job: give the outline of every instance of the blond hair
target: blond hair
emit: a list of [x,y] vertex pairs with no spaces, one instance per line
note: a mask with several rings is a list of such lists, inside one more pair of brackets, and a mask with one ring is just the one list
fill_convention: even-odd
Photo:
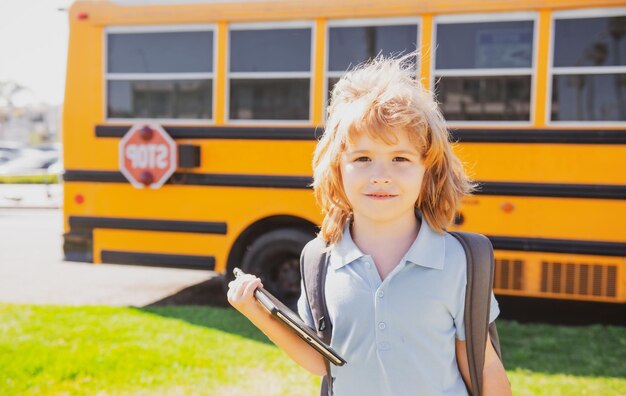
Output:
[[410,139],[422,156],[425,171],[419,196],[414,206],[421,211],[422,216],[435,231],[443,233],[452,221],[463,197],[471,193],[476,187],[465,174],[462,164],[452,150],[445,121],[436,103],[429,92],[414,78],[416,53],[412,53],[399,58],[379,56],[347,73],[337,82],[332,91],[325,130],[316,147],[313,162],[314,179],[313,184],[315,198],[324,215],[320,235],[323,240],[331,244],[338,242],[341,238],[344,227],[350,218],[352,210],[343,187],[340,167],[341,155],[356,136],[364,133],[391,145],[397,138],[390,130],[408,130]]

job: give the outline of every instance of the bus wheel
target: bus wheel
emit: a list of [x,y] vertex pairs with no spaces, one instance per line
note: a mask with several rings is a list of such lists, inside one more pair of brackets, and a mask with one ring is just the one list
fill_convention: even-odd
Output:
[[286,305],[295,310],[300,294],[300,266],[299,261],[301,252],[306,243],[314,237],[303,231],[296,229],[281,229],[266,233],[251,244],[244,256],[242,266],[244,272],[253,274],[262,279],[264,287]]

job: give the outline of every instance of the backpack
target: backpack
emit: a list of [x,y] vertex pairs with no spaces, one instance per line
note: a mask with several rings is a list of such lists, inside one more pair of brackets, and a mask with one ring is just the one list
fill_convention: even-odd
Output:
[[[489,324],[490,297],[492,289],[494,273],[494,263],[493,248],[488,238],[480,234],[464,232],[450,232],[464,247],[467,260],[467,279],[464,314],[467,352],[472,391],[471,395],[482,395],[482,369],[484,364],[487,335],[489,333],[495,351],[502,362],[501,350],[495,322]],[[316,332],[326,343],[330,345],[332,330],[332,324],[329,319],[325,298],[324,289],[327,267],[326,243],[319,238],[315,238],[303,248],[301,263],[301,273],[307,300],[316,326]],[[327,375],[322,379],[321,396],[332,396],[332,383],[333,379],[330,375],[330,363],[325,359]]]

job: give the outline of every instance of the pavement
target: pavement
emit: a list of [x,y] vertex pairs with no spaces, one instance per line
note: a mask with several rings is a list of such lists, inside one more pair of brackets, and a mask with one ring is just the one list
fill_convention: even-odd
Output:
[[23,209],[57,209],[62,207],[63,197],[63,184],[52,184],[48,185],[42,184],[0,184],[0,208]]
[[[64,261],[62,248],[63,216],[61,208],[62,196],[62,186],[54,185],[47,187],[40,185],[0,185],[0,302],[38,304],[130,306],[139,307],[156,304],[200,303],[212,293],[222,298],[218,274],[209,271],[107,264],[98,264]],[[206,285],[211,286],[212,292],[208,294]]]

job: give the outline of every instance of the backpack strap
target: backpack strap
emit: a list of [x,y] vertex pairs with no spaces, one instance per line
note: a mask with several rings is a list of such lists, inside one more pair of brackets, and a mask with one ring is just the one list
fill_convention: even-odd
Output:
[[[316,327],[315,330],[322,340],[330,345],[332,330],[332,324],[329,318],[325,297],[325,282],[327,271],[327,262],[328,256],[326,253],[327,244],[320,238],[315,238],[306,245],[302,252],[300,263],[300,268],[306,296],[312,315],[313,320]],[[332,377],[330,374],[330,363],[324,358],[327,373],[322,382],[321,392],[321,396],[332,396]]]
[[501,359],[499,340],[495,323],[489,324],[489,318],[490,304],[494,273],[494,258],[492,245],[488,238],[480,234],[464,232],[451,232],[450,234],[460,242],[465,251],[467,263],[467,280],[464,313],[464,325],[466,337],[466,343],[471,383],[472,395],[482,395],[482,374],[484,365],[487,334],[490,334],[492,343],[496,352]]

